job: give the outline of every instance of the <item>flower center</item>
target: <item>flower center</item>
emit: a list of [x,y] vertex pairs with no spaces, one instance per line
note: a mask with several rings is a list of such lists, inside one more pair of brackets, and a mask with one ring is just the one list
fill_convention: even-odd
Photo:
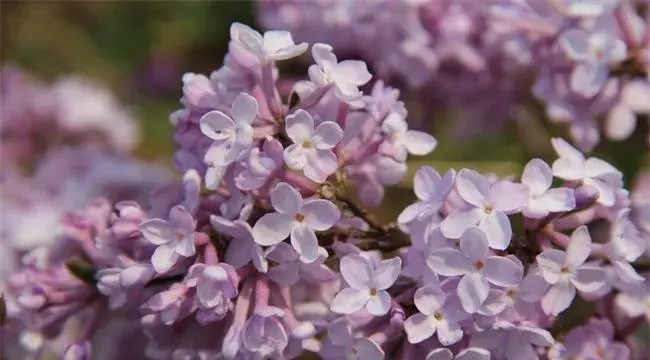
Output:
[[493,211],[493,206],[491,205],[486,205],[484,209],[485,214],[489,214],[488,215],[492,213]]
[[295,215],[295,220],[299,222],[302,222],[304,220],[305,216],[299,213]]
[[569,270],[568,266],[564,266],[561,270],[561,271],[563,274],[567,274],[570,273],[570,268]]
[[370,294],[371,296],[375,296],[377,294],[377,290],[373,288],[374,289],[370,289]]
[[185,238],[185,234],[183,232],[179,231],[176,232],[176,237],[178,241],[183,241]]
[[443,320],[444,317],[442,313],[437,311],[436,311],[433,316],[436,320],[440,321]]
[[485,266],[483,261],[482,260],[478,260],[477,262],[476,260],[475,266],[477,270],[479,270],[483,268]]
[[517,295],[517,293],[514,289],[510,289],[506,294],[508,297],[513,298]]
[[302,142],[302,147],[308,149],[314,148],[313,147],[313,142],[312,144],[311,140],[307,139]]

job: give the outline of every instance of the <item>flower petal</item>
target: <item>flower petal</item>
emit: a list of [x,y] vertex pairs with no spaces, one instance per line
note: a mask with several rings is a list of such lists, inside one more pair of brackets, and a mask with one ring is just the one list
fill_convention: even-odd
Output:
[[601,288],[606,285],[607,279],[605,271],[601,268],[594,267],[590,266],[581,266],[575,270],[575,276],[572,281],[576,288],[581,291],[586,293],[595,292]]
[[432,252],[427,259],[427,265],[437,274],[445,276],[457,276],[466,274],[474,269],[474,265],[461,251],[450,248],[442,248]]
[[330,310],[336,313],[347,314],[355,313],[363,309],[370,298],[370,294],[368,290],[360,290],[352,288],[346,288],[342,290],[335,296],[330,305]]
[[438,348],[429,352],[426,357],[425,360],[453,360],[454,358],[453,354],[449,349],[443,348]]
[[383,290],[378,290],[375,295],[370,296],[365,308],[371,314],[375,316],[381,316],[387,314],[390,308],[390,304],[391,298],[387,291]]
[[419,131],[413,130],[409,130],[405,132],[402,144],[410,154],[420,156],[426,155],[433,151],[437,145],[437,140],[431,135],[427,133]]
[[424,314],[430,316],[434,315],[434,313],[442,308],[446,301],[446,296],[444,292],[438,287],[434,285],[430,284],[416,290],[414,297],[414,302],[418,310]]
[[345,281],[353,288],[367,290],[370,288],[373,271],[368,262],[364,257],[354,254],[343,256],[340,262],[340,271]]
[[414,191],[419,200],[425,201],[428,200],[441,200],[437,198],[439,194],[437,187],[441,182],[442,178],[436,170],[428,166],[421,166],[416,172],[414,178]]
[[252,230],[253,237],[256,243],[263,246],[269,246],[277,244],[287,238],[291,233],[293,226],[293,218],[279,213],[269,213],[264,215],[257,221]]
[[519,285],[522,280],[524,270],[522,264],[514,261],[506,257],[492,256],[485,259],[485,266],[483,269],[483,273],[488,281],[496,285],[506,287],[515,286]]
[[554,249],[550,249],[544,251],[536,257],[536,260],[543,277],[550,284],[554,284],[558,282],[562,269],[566,263],[567,259],[566,253],[560,250]]
[[314,121],[311,115],[306,110],[299,109],[287,116],[285,120],[287,136],[296,144],[300,144],[306,140],[310,140],[314,131]]
[[313,230],[307,226],[294,226],[291,232],[291,243],[294,248],[300,255],[301,262],[310,263],[318,259],[319,253],[319,247],[317,238]]
[[557,315],[569,307],[575,296],[575,287],[568,281],[561,281],[552,286],[551,286],[546,294],[542,299],[541,303],[543,311],[550,315]]
[[320,183],[324,182],[329,176],[335,172],[338,167],[337,159],[334,153],[330,150],[317,150],[308,152],[307,161],[303,169],[303,171],[306,177],[315,182]]
[[460,324],[450,320],[446,319],[438,322],[437,327],[437,336],[440,343],[444,346],[449,346],[456,343],[462,339],[463,335],[463,331],[459,325]]
[[480,229],[484,231],[488,239],[488,242],[491,248],[498,250],[504,250],[510,245],[512,234],[512,228],[508,216],[504,213],[500,211],[492,211],[489,215],[483,216],[478,225]]
[[301,209],[303,205],[303,201],[302,197],[298,191],[290,185],[284,182],[277,183],[271,192],[271,202],[275,210],[280,213],[289,216],[295,216]]
[[158,273],[163,273],[169,270],[176,262],[179,256],[177,252],[175,251],[175,247],[165,244],[157,247],[152,256],[151,261],[155,271]]
[[575,268],[584,263],[587,258],[589,257],[591,249],[591,238],[587,226],[584,225],[577,228],[573,233],[570,241],[567,247],[566,252],[567,256],[566,263],[571,269]]
[[477,224],[481,218],[480,212],[483,211],[480,209],[473,209],[475,210],[463,211],[456,211],[451,213],[444,219],[440,225],[440,229],[445,237],[453,239],[459,239],[467,229]]
[[340,211],[337,206],[327,200],[317,199],[306,200],[300,214],[304,215],[304,221],[313,229],[317,231],[324,231],[329,229],[340,219],[341,215]]
[[229,138],[233,135],[234,131],[235,122],[229,117],[221,111],[210,111],[201,117],[199,121],[201,132],[212,140],[224,140]]
[[531,195],[535,195],[538,196],[544,194],[551,187],[553,176],[551,167],[543,160],[535,158],[529,161],[525,167],[522,175],[521,182],[529,187]]
[[245,124],[251,124],[257,116],[258,112],[258,105],[257,100],[253,97],[242,91],[235,99],[233,103],[232,108],[233,119],[236,123]]
[[483,231],[476,227],[470,227],[462,234],[460,242],[460,249],[470,262],[475,263],[480,260],[483,260],[489,251],[489,246],[487,237]]
[[312,137],[312,142],[315,147],[320,150],[328,150],[332,148],[338,144],[343,137],[343,131],[338,124],[332,121],[325,121],[320,124],[316,128]]
[[489,181],[482,175],[474,170],[462,169],[459,173],[456,180],[456,187],[460,195],[464,200],[473,205],[478,207],[482,207],[486,200],[486,196],[488,195],[490,187]]
[[468,273],[462,277],[458,285],[457,292],[464,310],[470,313],[475,313],[487,298],[490,288],[489,284],[482,274],[478,273]]
[[160,219],[150,219],[141,223],[139,227],[142,234],[147,241],[155,245],[161,245],[173,240],[175,236],[175,230],[167,221]]
[[430,317],[421,313],[416,313],[405,320],[404,324],[404,328],[406,332],[408,341],[412,344],[416,344],[421,342],[431,337],[436,331],[436,322]]

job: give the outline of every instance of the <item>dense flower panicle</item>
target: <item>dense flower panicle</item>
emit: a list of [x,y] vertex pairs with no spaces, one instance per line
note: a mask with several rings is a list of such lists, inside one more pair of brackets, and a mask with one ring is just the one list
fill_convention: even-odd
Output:
[[600,120],[605,118],[605,136],[615,140],[627,139],[637,125],[637,115],[649,113],[648,106],[637,100],[648,94],[649,37],[645,35],[648,25],[635,0],[588,1],[576,0],[531,0],[483,1],[461,0],[335,1],[258,0],[256,4],[258,17],[265,28],[290,31],[301,41],[330,43],[340,53],[365,59],[379,77],[412,92],[412,97],[431,112],[451,109],[465,118],[458,129],[467,132],[498,129],[500,124],[514,117],[521,105],[528,105],[530,98],[524,94],[531,93],[546,106],[547,117],[554,122],[568,124],[574,141],[584,150],[591,150],[600,140]]
[[[630,339],[650,314],[650,281],[644,267],[650,245],[645,178],[630,194],[623,186],[623,173],[604,160],[587,156],[560,138],[551,140],[558,157],[551,163],[533,158],[517,176],[505,178],[465,168],[440,171],[426,165],[414,171],[413,189],[416,200],[404,208],[394,222],[382,223],[367,208],[381,204],[385,187],[401,183],[407,173],[407,157],[425,155],[434,150],[438,141],[430,134],[409,128],[408,114],[397,90],[378,80],[365,92],[372,76],[363,60],[338,60],[333,46],[319,42],[310,47],[313,61],[302,81],[294,82],[288,98],[277,88],[282,77],[275,63],[301,55],[309,48],[284,31],[259,32],[235,22],[223,66],[209,76],[187,73],[182,80],[182,108],[171,115],[177,149],[173,161],[183,175],[175,182],[159,182],[144,202],[136,190],[131,202],[119,196],[93,200],[82,212],[67,212],[61,221],[49,221],[60,230],[39,251],[15,254],[13,261],[21,269],[11,276],[7,300],[11,324],[50,338],[60,335],[69,340],[56,354],[67,359],[103,358],[97,349],[103,325],[113,316],[145,336],[131,339],[136,353],[155,359],[293,359],[308,351],[327,359],[525,360],[574,358],[626,359],[643,350]],[[363,12],[389,6],[393,13],[367,13],[366,31],[372,31],[374,17],[389,23],[407,15],[414,21],[395,23],[381,33],[389,43],[410,36],[400,47],[405,53],[386,58],[384,65],[413,64],[403,71],[421,71],[421,60],[433,69],[463,59],[463,67],[481,73],[495,60],[481,55],[497,38],[474,40],[475,32],[487,26],[492,35],[500,33],[486,19],[485,6],[469,2],[400,1],[391,3],[371,2],[350,9],[337,2],[323,15],[329,27],[345,29]],[[612,36],[586,32],[565,34],[555,51],[562,55],[566,80],[595,88],[610,64],[620,59],[621,43]],[[547,21],[527,30],[541,31],[549,25],[568,31],[582,25],[583,17],[608,16],[614,10],[600,1],[555,1],[550,8],[537,8],[530,2],[501,2],[499,17],[528,3],[524,20],[550,12]],[[586,302],[593,302],[585,323],[567,327],[566,317]],[[443,34],[437,51],[426,53],[430,33]],[[272,5],[316,9],[321,3],[281,2]],[[53,179],[56,167],[38,171],[36,178]],[[70,172],[85,172],[62,162],[54,162]],[[11,242],[27,230],[4,234]],[[63,326],[81,320],[82,330]]]

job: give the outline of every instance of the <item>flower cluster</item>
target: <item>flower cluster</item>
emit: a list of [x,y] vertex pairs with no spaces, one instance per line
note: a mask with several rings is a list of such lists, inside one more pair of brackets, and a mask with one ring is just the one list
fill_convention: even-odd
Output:
[[[533,158],[519,176],[504,179],[464,168],[441,173],[427,165],[416,170],[412,186],[417,200],[402,211],[394,222],[384,224],[367,209],[380,204],[386,187],[402,182],[407,173],[407,155],[427,155],[438,145],[430,134],[408,128],[407,112],[398,91],[377,80],[368,94],[362,89],[373,78],[362,60],[338,60],[331,45],[296,43],[288,31],[269,31],[263,34],[237,22],[231,26],[229,49],[223,66],[208,76],[187,73],[183,78],[183,108],[170,115],[178,148],[173,159],[183,174],[181,181],[152,190],[147,207],[134,201],[93,200],[84,211],[67,213],[61,224],[63,231],[42,257],[24,259],[22,269],[10,278],[10,294],[18,309],[10,315],[30,331],[51,339],[64,335],[70,341],[60,354],[65,359],[111,358],[128,348],[130,358],[179,359],[294,359],[309,351],[325,359],[527,360],[584,358],[611,359],[643,358],[647,351],[631,337],[647,319],[638,304],[650,304],[650,282],[644,262],[648,248],[648,205],[623,188],[623,173],[602,159],[587,156],[559,137],[551,141],[558,157],[551,163]],[[281,76],[276,63],[309,52],[315,62],[307,70],[308,79],[295,83],[286,99],[277,88]],[[586,324],[565,324],[574,311],[585,311]],[[106,355],[97,344],[99,339],[117,342]],[[75,331],[68,331],[70,322],[82,325]],[[117,336],[104,336],[99,331],[117,331]],[[131,336],[125,328],[139,330],[140,335]]]
[[465,116],[461,131],[498,129],[504,121],[521,117],[522,105],[528,109],[532,95],[545,106],[547,116],[552,122],[569,124],[572,137],[582,150],[589,151],[600,141],[600,120],[605,118],[605,133],[609,139],[620,140],[629,137],[636,127],[637,117],[650,113],[646,99],[650,94],[648,76],[650,40],[647,21],[642,15],[647,2],[632,0],[509,0],[503,1],[445,0],[339,1],[259,0],[256,4],[261,23],[267,28],[289,30],[303,41],[327,41],[348,54],[366,58],[381,78],[413,91],[413,97],[432,111],[450,109]]

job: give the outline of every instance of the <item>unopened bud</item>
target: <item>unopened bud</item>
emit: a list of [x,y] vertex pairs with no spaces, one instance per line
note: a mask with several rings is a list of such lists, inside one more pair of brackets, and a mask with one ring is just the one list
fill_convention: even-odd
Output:
[[593,186],[589,185],[581,185],[575,190],[576,208],[581,209],[587,208],[593,205],[597,200],[599,196],[599,190]]

